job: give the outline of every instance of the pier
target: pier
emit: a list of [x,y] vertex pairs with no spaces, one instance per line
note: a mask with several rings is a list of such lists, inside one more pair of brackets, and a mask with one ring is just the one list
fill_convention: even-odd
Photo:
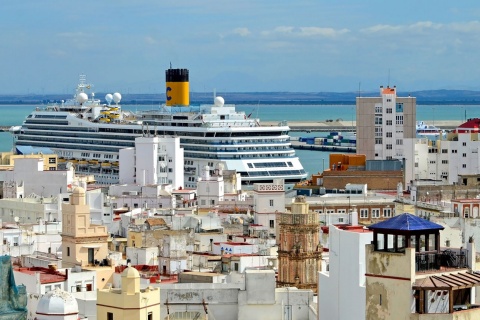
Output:
[[[356,132],[356,121],[337,121],[333,120],[331,121],[288,121],[287,123],[290,128],[292,132],[336,132],[334,131],[343,132]],[[425,124],[433,125],[443,130],[452,130],[456,128],[464,122],[459,120],[437,121],[428,120],[423,122],[427,123]],[[261,121],[261,126],[271,126],[278,125],[280,121]],[[11,125],[9,126],[0,126],[0,130],[4,132],[8,132],[10,128],[15,125]]]
[[[356,121],[334,121],[287,121],[287,123],[290,128],[292,132],[351,132],[356,132]],[[461,125],[465,121],[458,120],[436,121],[430,120],[426,120],[425,123],[429,125],[433,125],[443,130],[452,130],[456,128]],[[269,126],[278,125],[279,121],[261,121],[261,125],[265,126]]]
[[322,145],[308,144],[303,142],[295,141],[291,141],[291,144],[292,148],[297,149],[309,150],[322,151],[329,152],[350,153],[355,153],[356,151],[356,147],[335,146],[333,145]]

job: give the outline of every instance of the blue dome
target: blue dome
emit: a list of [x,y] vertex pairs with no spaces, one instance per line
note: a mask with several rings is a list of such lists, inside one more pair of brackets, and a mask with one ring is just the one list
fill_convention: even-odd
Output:
[[414,215],[408,213],[404,213],[397,216],[393,217],[389,219],[369,226],[368,229],[375,230],[391,230],[414,231],[440,230],[444,230],[444,227],[440,225]]

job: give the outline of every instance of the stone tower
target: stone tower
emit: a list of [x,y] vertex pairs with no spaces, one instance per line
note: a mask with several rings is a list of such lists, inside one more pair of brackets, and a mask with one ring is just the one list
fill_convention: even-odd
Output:
[[281,287],[294,286],[300,289],[312,289],[315,293],[317,290],[317,274],[321,269],[320,264],[322,249],[319,243],[319,231],[320,227],[318,214],[309,210],[309,206],[304,196],[297,196],[291,208],[291,212],[282,213],[278,214],[277,219],[279,227],[278,256],[279,260],[278,269],[278,277],[277,286]]

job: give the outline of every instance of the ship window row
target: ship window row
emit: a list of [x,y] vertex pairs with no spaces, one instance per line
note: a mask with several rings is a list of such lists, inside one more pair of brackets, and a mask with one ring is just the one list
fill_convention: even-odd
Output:
[[262,159],[285,158],[292,158],[296,157],[294,153],[290,154],[286,153],[272,154],[265,154],[265,155],[254,153],[256,154],[238,154],[232,155],[226,154],[204,153],[197,153],[189,152],[188,153],[186,149],[184,155],[186,157],[194,158],[215,159],[221,160],[236,159]]
[[100,139],[104,140],[108,139],[109,140],[134,141],[135,136],[129,135],[104,135],[93,132],[91,134],[87,134],[67,132],[50,132],[34,130],[25,130],[25,134],[29,135],[42,136],[64,137],[71,138],[75,138]]
[[[294,165],[290,162],[266,162],[264,163],[255,163],[252,165],[256,168],[260,168],[277,167],[291,167]],[[248,165],[251,169],[252,168],[251,163],[248,163]]]
[[281,176],[296,175],[300,175],[305,174],[305,170],[267,170],[269,171],[253,172],[241,172],[241,176],[244,177],[249,177],[268,176]]
[[41,118],[56,119],[66,119],[67,116],[65,115],[60,115],[56,114],[48,115],[37,114],[36,116],[35,114],[35,119]]
[[251,152],[274,151],[281,152],[287,150],[291,150],[291,148],[287,146],[279,147],[260,147],[238,148],[219,148],[204,146],[191,146],[183,144],[182,143],[182,147],[185,149],[183,150],[196,151],[212,152],[223,153]]
[[30,119],[32,120],[26,120],[25,123],[28,124],[39,124],[56,125],[61,125],[65,126],[68,125],[68,121],[55,121],[53,122],[49,120],[36,120]]
[[220,145],[241,145],[248,144],[246,145],[257,144],[284,144],[289,142],[289,139],[275,139],[253,140],[207,140],[201,139],[203,140],[187,139],[181,139],[182,144],[183,143],[200,144],[206,144],[207,141],[209,143],[207,144]]
[[47,126],[37,125],[37,123],[32,123],[27,120],[21,129],[26,130],[41,130],[42,134],[43,132],[54,131],[63,131],[67,130],[70,132],[96,132],[96,128],[86,127],[75,127],[69,126],[66,128],[65,126],[61,126],[57,127],[59,123],[55,123],[55,124],[50,123],[50,126]]
[[[18,145],[37,147],[58,148],[63,148],[61,149],[67,148],[73,150],[80,150],[85,149],[85,145],[71,144],[63,144],[53,143],[55,144],[36,141],[18,141],[17,144]],[[104,152],[118,152],[120,148],[112,146],[110,147],[106,146],[102,147],[95,145],[90,145],[88,148],[93,151]]]
[[18,137],[18,141],[35,141],[56,142],[70,144],[85,144],[89,145],[93,144],[98,145],[109,145],[123,147],[127,148],[128,147],[134,147],[134,142],[115,141],[100,139],[91,140],[85,139],[78,139],[73,137],[69,138],[65,138],[53,137],[54,138],[46,137],[30,137],[25,135]]

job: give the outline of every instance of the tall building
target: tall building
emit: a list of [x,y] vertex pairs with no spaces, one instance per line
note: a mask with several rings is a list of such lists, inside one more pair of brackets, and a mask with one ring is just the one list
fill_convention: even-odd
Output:
[[134,268],[129,266],[122,272],[121,279],[121,288],[112,288],[102,289],[98,291],[97,300],[97,320],[126,320],[135,319],[160,320],[160,295],[159,288],[148,287],[144,289],[140,289],[140,273]]
[[148,136],[146,137],[139,137],[135,138],[135,148],[129,148],[121,149],[119,153],[119,160],[120,164],[119,171],[119,179],[121,184],[137,184],[141,185],[172,184],[174,188],[184,187],[184,174],[183,169],[184,157],[183,148],[180,147],[180,139],[177,137],[168,137]]
[[310,289],[317,292],[317,284],[318,272],[321,268],[320,263],[322,251],[319,242],[319,232],[320,226],[318,213],[309,210],[309,206],[304,196],[297,196],[291,207],[291,212],[279,213],[277,217],[279,226],[278,257],[279,261],[278,268],[278,276],[277,285],[280,287],[286,287],[293,286],[302,289]]
[[380,97],[357,97],[356,101],[357,145],[357,153],[366,155],[366,160],[385,160],[398,159],[403,161],[404,165],[404,186],[409,187],[410,181],[414,179],[414,149],[416,137],[416,98],[412,97],[397,97],[396,87],[391,88],[382,86],[380,89]]

